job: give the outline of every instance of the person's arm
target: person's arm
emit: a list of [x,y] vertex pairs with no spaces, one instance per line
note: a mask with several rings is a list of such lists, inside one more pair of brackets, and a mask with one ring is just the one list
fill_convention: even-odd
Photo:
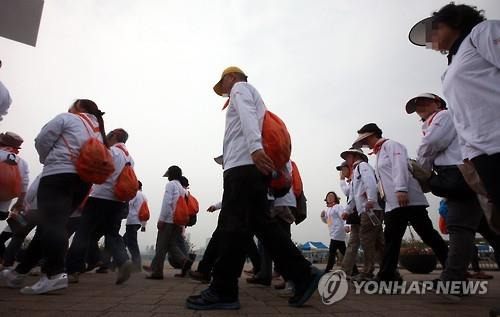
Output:
[[349,196],[350,192],[349,194],[349,184],[344,180],[340,180],[340,187],[345,196]]
[[428,170],[432,169],[435,158],[442,152],[447,149],[457,135],[451,116],[447,111],[442,111],[435,116],[422,139],[422,141],[417,151],[417,162],[423,167]]
[[172,218],[174,210],[174,207],[176,202],[174,202],[176,189],[175,185],[171,182],[169,182],[166,186],[160,214],[159,218],[159,222],[166,222],[168,218]]
[[251,154],[258,150],[263,149],[262,140],[262,133],[256,104],[253,96],[250,90],[244,85],[238,85],[233,88],[234,90],[231,94],[231,98],[240,119],[242,131],[246,141],[249,152]]
[[470,35],[471,44],[476,48],[478,53],[486,60],[493,65],[498,69],[500,69],[500,21],[485,21],[480,24],[474,28]]
[[369,163],[361,162],[358,167],[361,177],[361,179],[366,189],[367,200],[373,203],[377,201],[377,183],[374,172],[368,164]]
[[26,194],[28,190],[29,180],[29,171],[28,164],[21,158],[19,161],[18,166],[22,180],[22,185],[21,194],[17,199],[16,203],[11,207],[11,210],[15,212],[19,212],[25,209],[25,200]]
[[320,220],[321,218],[322,222],[326,224],[327,222],[327,218],[328,216],[325,210],[323,210],[320,215]]
[[392,168],[392,177],[394,184],[394,189],[398,202],[401,207],[407,206],[409,202],[408,192],[409,176],[408,161],[408,157],[406,149],[400,144],[395,142],[391,144],[388,155],[389,154],[391,162]]
[[[64,119],[60,114],[50,121],[42,128],[40,132],[35,139],[35,147],[39,155],[39,161],[43,164],[46,158],[57,141],[62,134],[64,126]],[[67,150],[70,151],[70,149]]]
[[8,113],[8,110],[12,102],[8,89],[4,86],[2,82],[0,80],[0,121],[2,121],[4,116]]

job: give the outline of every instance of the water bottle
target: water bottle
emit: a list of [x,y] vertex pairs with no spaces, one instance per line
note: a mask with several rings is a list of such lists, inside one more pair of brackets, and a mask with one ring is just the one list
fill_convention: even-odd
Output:
[[379,226],[381,223],[379,219],[373,211],[374,210],[368,210],[366,212],[371,222],[372,222],[373,226]]

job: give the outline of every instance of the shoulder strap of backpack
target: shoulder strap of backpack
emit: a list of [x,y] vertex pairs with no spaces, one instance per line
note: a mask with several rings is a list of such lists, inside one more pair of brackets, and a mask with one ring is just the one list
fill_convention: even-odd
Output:
[[95,127],[92,122],[88,117],[88,116],[82,113],[77,113],[78,117],[81,119],[89,134],[91,136],[95,135],[95,134],[100,132],[99,126]]

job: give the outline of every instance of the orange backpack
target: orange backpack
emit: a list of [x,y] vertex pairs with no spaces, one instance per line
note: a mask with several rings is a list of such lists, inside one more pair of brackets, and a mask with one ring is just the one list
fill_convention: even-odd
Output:
[[199,206],[198,202],[194,196],[188,192],[184,195],[181,194],[176,204],[174,215],[174,223],[181,226],[185,226],[189,224],[192,217],[196,216],[199,210]]
[[[117,179],[114,190],[114,194],[116,198],[122,201],[128,201],[132,199],[136,196],[139,189],[138,181],[136,175],[132,166],[131,162],[127,162],[121,172]],[[120,145],[115,146],[120,149],[124,153],[126,157],[129,157],[129,154],[124,147]]]
[[115,170],[113,160],[108,148],[94,135],[99,132],[99,127],[94,127],[90,119],[86,115],[79,113],[78,115],[86,128],[90,137],[83,145],[80,150],[79,156],[75,159],[70,147],[63,135],[62,138],[68,148],[72,159],[75,165],[77,173],[84,182],[95,184],[102,184],[110,177]]
[[273,113],[269,111],[266,111],[263,122],[262,131],[262,142],[264,151],[271,159],[278,170],[285,166],[290,159],[291,153],[291,138],[285,125],[281,119]]
[[291,161],[292,167],[292,185],[294,194],[297,198],[300,197],[303,191],[303,185],[301,177],[297,166],[295,162]]
[[150,218],[150,213],[148,205],[146,200],[144,200],[139,210],[138,217],[141,222],[144,222],[149,220]]
[[7,156],[6,160],[0,162],[0,201],[8,201],[21,195],[22,188],[22,184],[21,177],[18,165],[15,154],[10,153]]

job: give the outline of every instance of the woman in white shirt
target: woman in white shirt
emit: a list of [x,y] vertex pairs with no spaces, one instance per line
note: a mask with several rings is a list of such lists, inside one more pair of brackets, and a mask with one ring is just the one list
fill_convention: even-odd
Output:
[[[468,159],[472,161],[484,185],[490,200],[500,210],[500,160],[500,131],[499,127],[500,117],[500,52],[500,20],[486,20],[482,12],[471,6],[463,5],[456,5],[452,3],[445,6],[431,16],[417,23],[410,31],[409,38],[412,43],[419,46],[425,46],[441,52],[448,52],[448,67],[442,76],[443,92],[448,102],[464,159]],[[500,215],[496,214],[496,223],[500,228]]]
[[346,231],[345,222],[342,218],[342,215],[345,209],[339,204],[340,200],[335,192],[332,191],[327,193],[325,200],[327,209],[321,212],[321,220],[328,225],[329,232],[330,236],[329,257],[325,271],[325,273],[330,272],[335,263],[337,249],[343,255],[345,255],[346,249],[345,238],[346,240]]

